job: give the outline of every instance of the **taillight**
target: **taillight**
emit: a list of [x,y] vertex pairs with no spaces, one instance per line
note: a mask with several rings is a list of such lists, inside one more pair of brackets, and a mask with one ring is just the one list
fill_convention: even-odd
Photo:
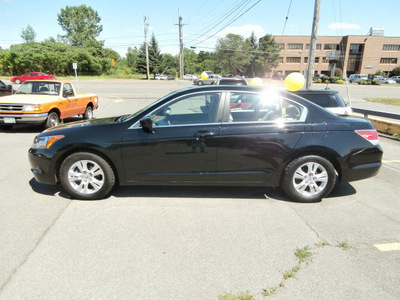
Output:
[[376,130],[368,129],[370,130],[355,130],[355,132],[373,144],[376,145],[379,143],[379,138],[378,134]]

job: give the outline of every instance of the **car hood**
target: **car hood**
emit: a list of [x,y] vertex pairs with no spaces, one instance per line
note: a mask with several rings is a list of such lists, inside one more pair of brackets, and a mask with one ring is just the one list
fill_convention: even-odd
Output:
[[56,130],[71,129],[76,128],[89,127],[98,126],[117,123],[116,122],[117,117],[109,117],[107,118],[103,118],[86,120],[73,122],[65,124],[57,125],[59,126],[52,127],[44,131],[44,132],[48,132]]
[[40,94],[36,95],[18,94],[13,94],[15,95],[6,96],[1,98],[0,102],[2,103],[13,104],[35,104],[55,101],[61,99],[63,98],[57,95],[51,96],[53,95],[46,95]]

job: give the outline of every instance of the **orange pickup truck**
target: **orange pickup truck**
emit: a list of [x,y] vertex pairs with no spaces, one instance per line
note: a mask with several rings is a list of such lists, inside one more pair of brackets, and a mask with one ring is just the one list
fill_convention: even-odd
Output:
[[60,124],[63,119],[77,115],[82,115],[84,119],[89,119],[93,118],[93,110],[98,108],[98,95],[90,93],[77,93],[70,81],[58,80],[42,80],[38,81],[25,81],[14,95],[6,96],[0,98],[0,129],[11,129],[14,124],[42,124],[47,128]]

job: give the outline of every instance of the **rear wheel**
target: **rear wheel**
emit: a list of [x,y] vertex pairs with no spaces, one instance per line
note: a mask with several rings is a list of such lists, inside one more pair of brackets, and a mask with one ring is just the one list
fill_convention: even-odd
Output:
[[81,152],[80,152],[69,155],[63,162],[60,169],[60,180],[63,187],[74,199],[90,200],[101,199],[107,196],[115,185],[115,177],[112,167],[101,157],[93,153]]
[[326,159],[322,157],[314,155],[310,155],[297,158],[288,164],[284,171],[282,182],[282,187],[285,193],[292,199],[301,202],[317,202],[328,195],[332,190],[336,181],[336,173],[332,164]]
[[93,117],[93,108],[89,105],[88,107],[87,105],[85,112],[83,116],[83,119],[92,119]]
[[45,123],[45,128],[48,128],[56,126],[60,124],[60,119],[57,113],[53,111],[54,112],[50,112]]

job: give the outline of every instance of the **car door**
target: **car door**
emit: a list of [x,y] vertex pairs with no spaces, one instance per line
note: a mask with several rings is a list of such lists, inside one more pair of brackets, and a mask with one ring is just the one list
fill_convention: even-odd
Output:
[[[226,111],[220,132],[219,140],[219,146],[217,154],[218,166],[217,181],[260,183],[270,181],[272,175],[285,159],[302,136],[305,126],[306,108],[290,100],[283,98],[275,92],[265,93],[231,92],[229,98],[231,99],[225,107]],[[243,99],[242,101],[252,103],[244,107],[235,107],[230,105],[232,101],[237,101]]]
[[63,83],[63,88],[62,97],[63,95],[62,103],[59,104],[63,106],[62,113],[62,119],[74,116],[80,113],[79,110],[79,102],[77,97],[74,92],[74,90],[71,84],[69,83],[65,83],[64,85]]
[[221,104],[223,93],[212,91],[210,92],[196,92],[173,99],[154,110],[148,116],[152,129],[148,132],[138,123],[130,127],[125,133],[122,139],[122,156],[127,180],[131,182],[181,182],[207,182],[215,180],[217,167],[216,159],[217,143],[222,113]]

